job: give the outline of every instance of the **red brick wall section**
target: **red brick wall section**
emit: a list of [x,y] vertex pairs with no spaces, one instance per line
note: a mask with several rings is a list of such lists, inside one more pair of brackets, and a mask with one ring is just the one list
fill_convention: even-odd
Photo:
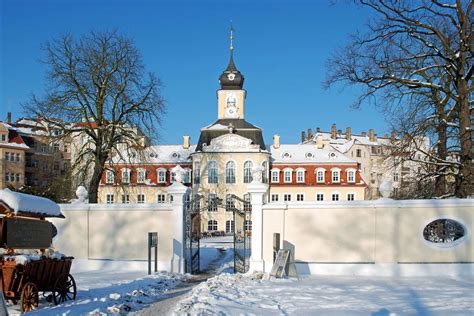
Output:
[[[269,182],[273,186],[303,186],[301,185],[313,186],[366,186],[361,177],[357,164],[346,165],[348,164],[340,165],[336,164],[332,165],[318,165],[314,164],[310,165],[302,165],[280,164],[273,164],[270,169],[276,168],[280,169],[280,176],[279,183],[275,183]],[[331,174],[331,168],[338,168],[341,170],[340,175],[340,183],[332,183]],[[316,175],[315,171],[320,168],[325,168],[325,183],[317,183]],[[296,175],[297,177],[296,171],[299,167],[305,169],[305,183],[297,183]],[[356,174],[355,183],[347,183],[347,176],[346,169],[356,169]],[[292,176],[292,183],[284,183],[284,169],[289,168],[293,169]],[[271,173],[270,175],[270,180],[271,182]]]

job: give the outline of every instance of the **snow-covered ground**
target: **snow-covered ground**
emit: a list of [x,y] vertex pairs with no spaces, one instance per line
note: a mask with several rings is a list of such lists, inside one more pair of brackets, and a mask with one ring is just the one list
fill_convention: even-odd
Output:
[[[459,279],[438,277],[402,278],[320,276],[304,277],[300,280],[277,279],[267,280],[260,274],[233,274],[233,248],[232,238],[220,237],[201,240],[201,268],[205,275],[191,280],[191,276],[166,273],[160,273],[150,276],[146,276],[146,262],[120,262],[78,261],[73,264],[73,274],[79,287],[76,301],[70,301],[58,306],[53,306],[42,297],[39,308],[31,315],[91,315],[122,314],[133,312],[143,315],[247,315],[446,315],[474,315],[474,277]],[[9,305],[9,314],[19,314],[18,306]],[[212,275],[217,275],[195,286],[196,282]]]
[[190,296],[181,301],[175,310],[176,314],[207,315],[379,315],[474,315],[474,279],[460,280],[440,278],[373,278],[351,277],[307,277],[299,281],[286,279],[262,280],[262,275],[255,274],[249,275],[221,274],[195,287]]

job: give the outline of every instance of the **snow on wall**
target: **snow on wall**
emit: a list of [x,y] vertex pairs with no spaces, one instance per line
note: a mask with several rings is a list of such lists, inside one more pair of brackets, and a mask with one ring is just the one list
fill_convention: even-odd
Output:
[[54,202],[46,198],[35,196],[17,192],[12,191],[8,189],[4,189],[0,191],[0,201],[2,201],[16,213],[14,214],[22,213],[26,213],[38,215],[43,215],[47,217],[61,217],[62,215],[59,206]]

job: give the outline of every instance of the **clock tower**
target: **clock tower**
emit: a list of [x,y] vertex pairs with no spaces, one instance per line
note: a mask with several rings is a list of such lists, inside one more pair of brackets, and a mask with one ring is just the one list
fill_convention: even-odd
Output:
[[228,66],[221,75],[219,79],[221,89],[217,91],[218,103],[218,119],[244,119],[244,104],[246,95],[246,91],[243,89],[244,77],[236,67],[233,60],[233,30],[231,27],[230,34],[230,60]]

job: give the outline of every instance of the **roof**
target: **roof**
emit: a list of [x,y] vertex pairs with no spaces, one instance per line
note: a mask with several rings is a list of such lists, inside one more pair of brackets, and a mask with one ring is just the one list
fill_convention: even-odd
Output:
[[27,149],[30,148],[26,145],[24,140],[20,134],[19,134],[17,129],[6,123],[2,122],[0,122],[8,131],[8,143],[1,143],[1,145],[9,147],[18,148],[22,148]]
[[318,149],[316,145],[312,144],[281,144],[279,148],[274,148],[273,145],[266,147],[271,153],[273,163],[285,163],[289,164],[298,163],[335,163],[333,164],[342,163],[352,163],[356,164],[357,162],[334,150],[326,148]]
[[188,149],[184,149],[182,145],[154,145],[146,148],[144,152],[135,155],[135,157],[131,157],[127,154],[123,154],[122,158],[118,156],[114,157],[114,163],[122,163],[126,164],[131,163],[154,164],[163,164],[168,163],[172,164],[181,163],[191,163],[191,159],[190,155],[195,151],[196,145],[191,145]]
[[362,135],[352,135],[350,140],[346,139],[345,134],[337,135],[335,139],[331,137],[331,133],[325,132],[316,132],[310,140],[305,141],[303,144],[315,144],[317,140],[317,137],[322,137],[323,141],[328,141],[331,146],[338,151],[345,153],[351,149],[353,145],[357,144],[373,146],[388,145],[392,144],[390,138],[377,137],[375,142],[370,141],[369,135],[364,136]]
[[60,210],[58,204],[46,198],[12,191],[8,189],[0,190],[0,212],[6,213],[7,212],[13,212],[17,215],[35,217],[64,217]]
[[258,145],[261,150],[266,150],[263,137],[262,130],[259,128],[251,124],[243,119],[219,119],[214,123],[202,129],[198,143],[196,147],[196,151],[202,151],[203,145],[204,144],[210,145],[212,139],[219,137],[230,132],[249,139],[251,140],[253,145]]

